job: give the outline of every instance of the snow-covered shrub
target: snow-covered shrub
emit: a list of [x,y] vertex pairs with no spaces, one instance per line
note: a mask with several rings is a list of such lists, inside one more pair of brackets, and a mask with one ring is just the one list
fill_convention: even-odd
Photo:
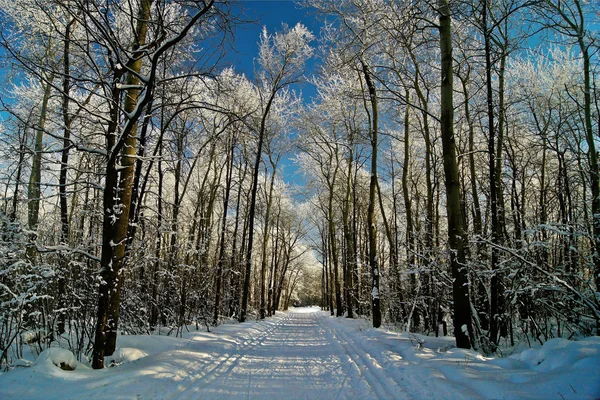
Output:
[[64,370],[70,371],[76,369],[79,363],[77,361],[73,353],[68,350],[55,347],[45,349],[36,360],[36,365],[40,365],[51,369],[53,365]]
[[55,276],[55,271],[51,266],[43,263],[37,264],[31,263],[27,256],[27,246],[33,245],[26,240],[28,236],[20,224],[9,221],[4,215],[0,214],[1,221],[0,252],[0,338],[1,364],[8,367],[13,359],[22,357],[24,345],[29,345],[34,353],[40,353],[51,339],[53,333],[48,331],[52,317],[48,312],[47,303],[53,297],[48,293]]

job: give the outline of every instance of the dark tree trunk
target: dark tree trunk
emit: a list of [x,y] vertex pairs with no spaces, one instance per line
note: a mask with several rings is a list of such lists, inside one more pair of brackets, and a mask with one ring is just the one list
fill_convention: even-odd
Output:
[[503,311],[500,287],[502,283],[501,274],[499,270],[499,263],[498,246],[500,243],[502,230],[499,209],[498,187],[499,177],[498,164],[496,161],[497,154],[495,139],[496,135],[495,122],[495,114],[493,100],[492,75],[491,46],[491,33],[488,27],[487,21],[488,7],[487,0],[482,6],[482,22],[484,33],[485,56],[486,66],[486,78],[488,118],[488,148],[490,179],[490,192],[492,247],[491,252],[491,264],[492,274],[490,284],[491,295],[490,312],[490,339],[492,343],[497,344],[498,342]]
[[227,216],[228,206],[231,188],[232,174],[234,159],[235,140],[231,138],[231,147],[227,157],[226,183],[223,204],[223,213],[221,223],[221,229],[220,246],[217,264],[214,311],[213,316],[213,324],[217,325],[220,312],[221,289],[221,285],[223,273],[223,268],[226,244],[225,244],[227,221]]
[[353,160],[354,156],[353,149],[353,137],[350,135],[350,148],[348,158],[348,164],[346,184],[346,192],[342,209],[343,215],[343,227],[346,250],[344,281],[346,299],[347,317],[349,318],[353,318],[353,281],[354,267],[356,263],[356,257],[353,239],[353,235],[349,219],[350,210],[352,205],[351,200],[352,177],[353,167]]
[[373,327],[377,328],[381,326],[381,321],[380,288],[379,289],[380,275],[379,261],[377,252],[376,233],[375,207],[376,203],[377,177],[378,134],[378,100],[375,85],[372,79],[371,72],[365,61],[361,60],[362,65],[362,69],[369,94],[371,117],[370,135],[371,139],[371,173],[369,189],[369,204],[367,214],[369,245],[369,259],[371,267],[372,281],[372,289],[371,293],[373,322]]
[[453,68],[451,22],[450,8],[447,0],[439,0],[439,23],[441,58],[441,130],[445,177],[448,224],[448,237],[450,249],[450,259],[453,281],[454,319],[454,330],[457,348],[470,348],[473,335],[467,273],[466,258],[463,243],[463,231],[461,209],[460,189],[453,124]]
[[256,158],[254,166],[250,206],[248,218],[249,223],[248,236],[248,242],[247,244],[244,276],[244,280],[241,309],[239,318],[239,322],[245,322],[246,318],[248,303],[250,288],[250,283],[252,264],[253,245],[254,235],[254,229],[256,202],[258,187],[258,179],[262,154],[263,144],[266,133],[266,124],[272,104],[278,91],[274,90],[271,93],[262,116],[259,131],[259,135],[256,153]]

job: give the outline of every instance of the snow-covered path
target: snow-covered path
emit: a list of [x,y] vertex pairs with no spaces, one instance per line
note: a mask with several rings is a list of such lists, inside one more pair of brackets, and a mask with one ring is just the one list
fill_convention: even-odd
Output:
[[[49,363],[45,366],[37,365],[10,374],[29,374],[29,379],[17,378],[14,392],[0,387],[0,399],[3,392],[7,397],[36,399],[63,398],[216,399],[392,399],[437,398],[428,385],[421,387],[402,381],[407,364],[391,366],[382,364],[386,359],[386,352],[392,354],[383,343],[360,340],[362,326],[352,332],[341,321],[315,309],[300,309],[300,311],[287,313],[262,321],[220,326],[216,333],[191,332],[183,339],[160,336],[123,336],[119,338],[121,365],[100,371],[93,371],[80,366],[73,372],[62,371]],[[134,360],[140,356],[134,349],[150,355]],[[395,353],[396,362],[403,359]],[[36,378],[40,379],[39,386],[35,384]],[[370,348],[365,348],[365,343],[370,343]],[[28,379],[30,384],[21,385]],[[464,397],[457,393],[455,398]]]
[[574,343],[563,339],[552,339],[539,349],[528,349],[503,358],[485,358],[473,351],[453,348],[453,339],[427,337],[370,328],[367,321],[333,317],[317,309],[298,309],[263,320],[221,325],[210,333],[192,330],[179,338],[164,336],[120,336],[114,359],[116,366],[95,371],[74,361],[75,371],[64,371],[55,366],[68,352],[56,348],[43,352],[35,363],[0,374],[0,399],[249,399],[453,399],[600,399],[600,338],[586,338]]
[[325,398],[329,399],[346,398],[380,399],[410,398],[406,392],[390,377],[376,360],[366,355],[349,336],[343,333],[343,326],[335,323],[335,319],[327,319],[324,313],[290,313],[269,328],[252,337],[247,337],[233,353],[219,359],[216,364],[199,373],[191,383],[170,398],[245,398],[308,399]]

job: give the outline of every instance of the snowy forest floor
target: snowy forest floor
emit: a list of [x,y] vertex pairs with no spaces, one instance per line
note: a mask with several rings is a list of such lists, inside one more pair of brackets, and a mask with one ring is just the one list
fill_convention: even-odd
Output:
[[[69,358],[70,353],[56,348],[44,351],[34,363],[0,374],[0,399],[253,399],[479,399],[600,399],[600,338],[595,337],[577,341],[554,339],[535,349],[522,349],[502,358],[484,357],[475,352],[453,348],[453,337],[435,338],[370,328],[367,321],[332,317],[316,308],[299,308],[261,321],[221,325],[212,332],[191,331],[183,334],[183,338],[163,336],[119,336],[119,348],[113,357],[116,366],[102,370],[94,370]],[[71,364],[76,370],[66,371],[54,366],[62,360]]]

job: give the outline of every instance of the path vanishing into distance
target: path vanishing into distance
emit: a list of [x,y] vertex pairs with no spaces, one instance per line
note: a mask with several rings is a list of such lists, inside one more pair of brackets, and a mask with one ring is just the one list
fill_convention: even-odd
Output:
[[382,340],[379,330],[370,329],[367,321],[333,317],[317,308],[301,308],[258,321],[251,321],[241,324],[224,324],[212,329],[211,333],[189,329],[179,337],[155,335],[125,335],[119,336],[114,366],[100,370],[94,370],[80,363],[74,371],[64,371],[51,364],[42,362],[7,375],[1,383],[9,385],[0,388],[0,398],[49,399],[76,399],[83,398],[106,399],[283,399],[440,399],[482,398],[459,382],[440,379],[439,375],[416,359],[409,361],[399,354],[404,352],[409,359],[415,348],[407,337],[391,336],[390,341]]
[[372,399],[412,398],[403,386],[403,382],[386,373],[385,366],[369,355],[365,349],[344,332],[344,326],[327,317],[326,313],[315,312],[311,313],[290,313],[264,330],[248,336],[233,352],[218,359],[214,365],[204,368],[186,384],[184,389],[171,398],[294,398],[317,399],[355,398]]
[[[119,335],[116,354],[105,359],[108,368],[93,371],[87,363],[78,363],[67,349],[54,348],[46,350],[33,362],[0,374],[0,399],[54,400],[81,399],[142,400],[151,399],[258,399],[263,400],[328,399],[430,399],[449,400],[472,399],[600,399],[600,339],[593,337],[573,341],[557,338],[536,349],[524,348],[518,353],[501,357],[485,357],[475,351],[455,348],[453,337],[434,337],[370,327],[370,322],[362,319],[335,318],[317,308],[296,308],[263,320],[240,323],[233,321],[211,328],[211,332],[190,325],[184,331],[149,335]],[[63,361],[73,367],[73,371],[64,371],[57,366]]]
[[335,318],[317,308],[297,308],[263,320],[240,323],[233,321],[211,328],[211,332],[191,326],[175,337],[175,332],[150,335],[119,335],[117,352],[106,360],[107,368],[93,371],[87,364],[74,361],[74,371],[65,371],[57,367],[56,354],[73,356],[68,350],[56,348],[44,351],[35,362],[0,374],[0,399],[19,400],[113,399],[117,400],[176,399],[210,400],[219,399],[254,399],[267,400],[324,399],[429,399],[450,400],[473,399],[555,399],[592,400],[600,398],[600,339],[593,337],[572,341],[556,338],[537,348],[523,348],[520,353],[506,354],[502,357],[486,357],[472,350],[456,349],[453,337],[433,337],[370,327],[370,322],[362,319]]

